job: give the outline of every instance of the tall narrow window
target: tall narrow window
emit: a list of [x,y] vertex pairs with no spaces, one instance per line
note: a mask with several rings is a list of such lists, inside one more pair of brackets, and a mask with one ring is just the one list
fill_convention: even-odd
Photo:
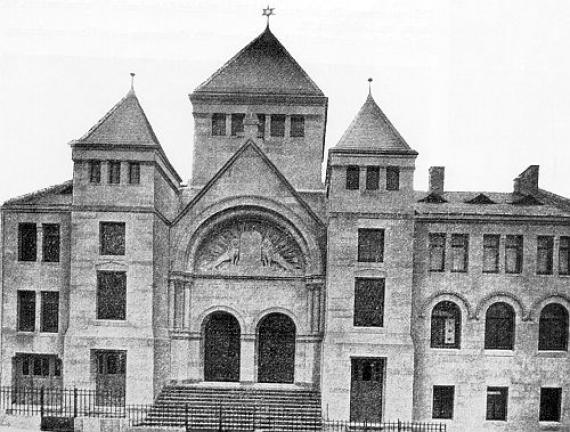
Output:
[[570,275],[570,236],[561,236],[559,246],[559,275]]
[[349,166],[347,167],[346,176],[346,189],[353,190],[358,190],[359,188],[359,181],[360,171],[358,166]]
[[237,113],[235,114],[231,114],[231,136],[243,136],[244,130],[244,124],[245,114],[241,113]]
[[561,388],[547,387],[543,387],[540,391],[540,402],[539,421],[544,421],[559,422],[561,419],[561,412],[562,390]]
[[383,262],[384,244],[384,229],[358,229],[358,262]]
[[507,235],[505,242],[505,272],[512,274],[518,274],[522,272],[523,256],[523,235]]
[[119,161],[109,161],[108,164],[108,183],[111,184],[118,184],[120,183],[121,171],[121,162]]
[[212,136],[225,136],[226,134],[226,114],[222,113],[214,113],[212,116]]
[[498,302],[490,306],[487,310],[485,328],[485,349],[502,350],[513,350],[515,337],[515,313],[512,307],[506,303],[502,302]]
[[568,347],[568,333],[569,317],[568,312],[564,306],[556,303],[551,303],[543,308],[540,315],[539,326],[539,350],[560,351],[566,351]]
[[487,387],[487,399],[486,420],[495,420],[504,421],[507,419],[508,387]]
[[40,332],[58,333],[59,311],[59,293],[57,292],[46,291],[41,293],[41,313]]
[[375,166],[368,166],[366,169],[366,189],[369,190],[375,190],[379,189],[379,167]]
[[275,114],[270,116],[270,131],[271,137],[285,137],[285,124],[286,116],[279,114]]
[[553,236],[537,236],[537,274],[552,274],[553,262]]
[[43,261],[48,262],[59,262],[60,256],[60,228],[59,224],[44,224],[42,228],[43,234]]
[[89,173],[90,183],[98,184],[101,180],[101,162],[99,161],[90,161],[88,167],[89,165]]
[[126,272],[113,272],[101,271],[97,273],[97,319],[118,320],[125,320],[126,314]]
[[305,133],[304,135],[305,127],[304,116],[300,115],[292,115],[291,118],[291,122],[290,137],[304,137]]
[[383,327],[384,296],[385,284],[384,279],[357,278],[355,282],[354,326],[367,327]]
[[437,272],[444,271],[445,267],[445,251],[446,235],[442,233],[429,233],[429,249],[430,271]]
[[265,131],[266,115],[264,114],[257,114],[258,124],[258,138],[264,138],[265,136]]
[[391,166],[386,167],[386,190],[399,190],[400,186],[400,171],[399,167]]
[[18,226],[18,257],[19,261],[36,261],[37,251],[37,229],[35,223],[20,223]]
[[432,418],[435,419],[453,419],[454,397],[454,386],[433,386]]
[[499,253],[500,235],[483,235],[483,273],[497,273],[499,270]]
[[36,294],[34,291],[18,291],[17,306],[17,327],[18,331],[29,332],[33,332],[35,329],[35,316]]
[[466,272],[468,268],[468,250],[469,242],[467,234],[452,234],[451,239],[451,271],[456,272]]
[[125,255],[125,222],[100,222],[100,255]]
[[435,306],[432,312],[431,321],[431,348],[447,348],[456,349],[460,347],[461,323],[461,312],[459,308],[455,303],[448,301],[442,301]]
[[129,165],[129,183],[132,184],[140,184],[140,163],[136,162],[130,162]]

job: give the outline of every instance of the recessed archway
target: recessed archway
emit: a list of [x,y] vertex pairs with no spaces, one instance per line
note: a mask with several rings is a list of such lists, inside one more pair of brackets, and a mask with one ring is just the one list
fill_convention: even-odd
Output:
[[292,319],[285,314],[277,313],[271,313],[263,318],[258,327],[258,381],[262,383],[294,383],[295,352],[295,344],[296,328]]
[[205,318],[204,323],[204,381],[238,382],[240,378],[240,343],[241,333],[238,320],[232,315],[226,312],[220,311],[212,313]]

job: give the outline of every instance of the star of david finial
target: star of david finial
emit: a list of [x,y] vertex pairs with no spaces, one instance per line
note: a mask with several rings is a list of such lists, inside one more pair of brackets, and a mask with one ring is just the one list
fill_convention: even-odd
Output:
[[269,20],[270,16],[275,15],[274,8],[270,8],[269,5],[267,7],[263,9],[262,16],[265,16],[267,19],[267,25],[269,28]]

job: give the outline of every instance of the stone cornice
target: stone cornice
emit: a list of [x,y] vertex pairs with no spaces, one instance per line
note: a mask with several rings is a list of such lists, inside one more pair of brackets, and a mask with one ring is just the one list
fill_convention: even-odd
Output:
[[191,103],[208,103],[234,105],[294,105],[317,106],[327,107],[328,99],[326,96],[320,96],[304,95],[296,93],[294,94],[270,94],[266,93],[262,94],[242,92],[237,93],[233,92],[194,92],[189,95]]

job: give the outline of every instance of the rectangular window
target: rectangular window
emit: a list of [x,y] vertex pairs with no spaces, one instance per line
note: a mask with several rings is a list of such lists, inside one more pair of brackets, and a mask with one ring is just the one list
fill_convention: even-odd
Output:
[[58,332],[59,311],[59,292],[50,292],[46,291],[41,293],[41,315],[40,330],[41,332],[56,333]]
[[346,189],[353,190],[358,190],[359,188],[359,181],[360,171],[358,166],[349,166],[347,167],[346,176]]
[[553,236],[537,236],[537,274],[552,274],[553,262]]
[[266,115],[264,114],[257,114],[258,124],[258,138],[264,138],[265,136],[265,129]]
[[483,273],[497,273],[499,270],[499,253],[500,235],[483,235]]
[[125,320],[126,316],[126,272],[113,272],[101,271],[97,273],[97,319],[116,320]]
[[130,162],[129,165],[129,183],[132,184],[140,184],[140,163],[136,162]]
[[90,183],[92,183],[99,184],[101,180],[101,162],[99,161],[90,161],[89,164],[89,173]]
[[383,327],[384,296],[385,284],[385,279],[356,278],[355,286],[354,320],[353,325],[359,327]]
[[453,419],[454,397],[454,386],[433,386],[433,393],[432,416],[433,419]]
[[445,267],[445,255],[446,235],[442,233],[429,233],[429,247],[430,271],[437,272],[444,271]]
[[540,404],[539,421],[545,421],[560,422],[561,418],[561,412],[562,388],[543,387],[540,392]]
[[119,161],[109,161],[108,164],[108,183],[111,184],[120,184],[121,170],[121,162]]
[[386,190],[399,190],[400,186],[400,171],[399,167],[391,166],[386,167]]
[[285,137],[285,125],[286,115],[270,115],[270,133],[272,137]]
[[523,258],[523,235],[507,235],[505,242],[505,273],[518,274],[522,272]]
[[452,234],[451,239],[451,271],[456,272],[466,272],[468,268],[468,247],[469,243],[467,234]]
[[366,170],[366,189],[369,190],[375,190],[379,189],[379,167],[375,166],[368,166]]
[[358,262],[383,262],[384,244],[384,229],[358,229]]
[[290,137],[304,137],[304,125],[305,125],[304,121],[304,117],[301,115],[292,115],[291,118],[291,122]]
[[226,134],[226,114],[222,113],[214,113],[212,116],[212,136],[225,136]]
[[37,229],[35,223],[20,223],[18,226],[18,257],[19,261],[36,261],[37,249]]
[[34,291],[18,291],[17,296],[17,327],[18,331],[29,332],[33,332],[35,329],[35,313],[36,295]]
[[43,234],[43,262],[59,262],[60,256],[60,228],[59,224],[44,224],[42,228]]
[[570,236],[560,236],[559,253],[559,275],[570,275]]
[[507,411],[508,391],[508,387],[487,387],[487,401],[486,420],[496,420],[505,421],[507,418]]
[[125,222],[100,222],[100,255],[125,255]]
[[236,113],[238,114],[231,114],[231,136],[243,136],[244,130],[244,124],[245,114],[241,113]]

